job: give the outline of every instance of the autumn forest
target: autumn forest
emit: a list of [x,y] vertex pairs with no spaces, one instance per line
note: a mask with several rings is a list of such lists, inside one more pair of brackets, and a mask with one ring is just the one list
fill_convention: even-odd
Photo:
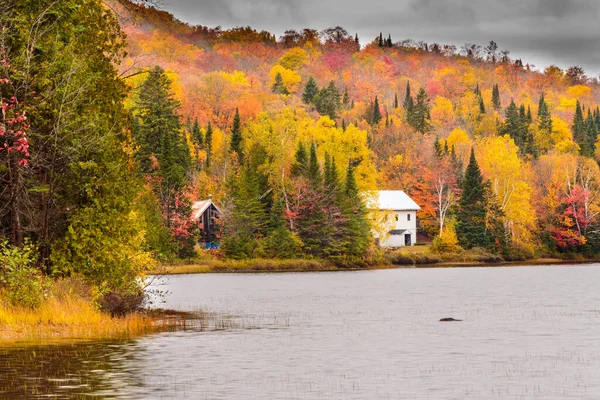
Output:
[[[0,209],[2,260],[17,260],[25,276],[82,276],[104,296],[116,293],[128,299],[139,290],[135,279],[154,265],[204,257],[224,259],[323,259],[339,267],[371,265],[384,260],[371,232],[385,229],[369,210],[375,190],[405,190],[419,205],[420,241],[440,255],[477,249],[510,261],[545,257],[594,258],[600,248],[600,142],[600,80],[586,76],[583,68],[550,66],[540,69],[512,56],[494,42],[457,46],[393,38],[385,32],[375,38],[362,38],[343,28],[291,30],[279,37],[247,26],[230,29],[187,25],[163,10],[128,0],[67,0],[59,4],[47,1],[21,1],[0,5],[3,27],[0,38],[0,95],[2,103],[0,126]],[[208,251],[196,247],[200,233],[191,211],[192,202],[211,197],[222,211],[219,221],[220,250]],[[26,278],[7,268],[0,279],[0,287],[9,288]]]

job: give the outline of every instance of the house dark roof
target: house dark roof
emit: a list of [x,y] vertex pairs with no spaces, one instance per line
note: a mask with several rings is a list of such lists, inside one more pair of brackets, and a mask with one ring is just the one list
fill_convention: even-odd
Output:
[[401,230],[392,230],[388,233],[390,233],[390,235],[400,235],[404,234],[407,230],[405,229]]

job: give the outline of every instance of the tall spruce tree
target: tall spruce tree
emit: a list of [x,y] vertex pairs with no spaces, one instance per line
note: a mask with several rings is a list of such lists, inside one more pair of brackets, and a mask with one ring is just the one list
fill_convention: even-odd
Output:
[[543,93],[540,97],[538,112],[538,127],[542,134],[548,136],[552,133],[553,125],[550,112],[548,106],[546,102]]
[[315,187],[320,187],[322,180],[321,172],[319,164],[318,159],[315,143],[313,142],[311,145],[309,155],[307,174],[307,177],[311,183]]
[[212,129],[211,123],[209,122],[206,129],[205,134],[205,141],[206,155],[205,168],[209,168],[211,163],[212,143],[213,130]]
[[294,177],[307,176],[308,168],[308,155],[305,148],[304,143],[300,142],[296,151],[295,156],[295,160],[291,168],[291,175]]
[[373,104],[372,113],[372,124],[375,125],[379,124],[379,123],[382,119],[382,115],[380,109],[379,101],[378,100],[378,96],[375,96],[375,99]]
[[580,154],[587,156],[591,156],[593,152],[589,142],[588,133],[586,127],[581,104],[577,101],[576,105],[576,109],[571,130],[572,128],[573,137],[574,141],[579,145],[580,149]]
[[230,148],[230,152],[236,153],[239,159],[241,159],[242,153],[242,140],[241,125],[241,121],[238,109],[236,107],[236,112],[233,119],[231,135]]
[[187,173],[191,164],[190,152],[182,131],[182,127],[178,113],[179,102],[175,100],[171,91],[171,82],[162,68],[157,66],[150,71],[146,80],[141,86],[138,103],[136,108],[138,120],[134,134],[137,146],[135,157],[139,165],[139,171],[143,174],[149,174],[161,177],[159,188],[154,188],[163,208],[167,226],[171,226],[171,221],[176,209],[176,200],[187,184]]
[[418,132],[423,133],[423,134],[428,132],[430,128],[430,120],[429,99],[427,94],[423,88],[420,88],[416,98],[416,102],[414,105],[413,110],[408,120],[409,124]]
[[514,141],[516,145],[522,149],[525,139],[523,135],[523,131],[522,120],[519,114],[519,110],[512,99],[510,104],[507,108],[505,112],[506,119],[500,128],[500,135],[509,135]]
[[302,96],[302,100],[305,104],[309,104],[313,103],[315,97],[319,90],[319,89],[315,80],[311,75],[308,80],[305,86]]
[[345,254],[356,257],[363,256],[371,244],[372,237],[371,228],[367,216],[367,210],[361,197],[355,178],[355,167],[350,160],[347,170],[344,191],[344,216],[346,220],[345,227]]
[[396,93],[395,92],[394,99],[394,109],[397,109],[399,106],[398,94]]
[[470,249],[476,247],[490,248],[493,243],[491,236],[488,231],[486,225],[486,214],[488,206],[486,199],[486,192],[484,180],[475,157],[474,149],[472,149],[469,163],[466,170],[461,186],[462,192],[458,206],[456,231],[459,242],[462,247],[466,249]]
[[492,97],[492,101],[493,107],[496,111],[500,111],[501,109],[501,102],[499,89],[498,84],[493,85]]

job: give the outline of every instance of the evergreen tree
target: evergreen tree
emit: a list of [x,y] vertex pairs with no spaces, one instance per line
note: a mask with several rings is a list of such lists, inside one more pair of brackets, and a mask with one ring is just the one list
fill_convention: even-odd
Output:
[[481,95],[481,94],[478,95],[479,101],[479,109],[481,114],[485,114],[486,111],[484,101]]
[[512,99],[510,104],[507,108],[505,113],[506,117],[505,122],[501,125],[500,130],[500,134],[504,135],[508,134],[514,141],[516,145],[522,148],[525,140],[524,136],[522,135],[523,131],[522,122],[521,118],[519,114],[519,110]]
[[580,154],[587,156],[591,156],[593,153],[592,147],[591,147],[589,142],[588,135],[584,118],[581,104],[577,101],[575,114],[572,126],[573,140],[579,145],[580,149]]
[[295,160],[291,168],[291,175],[294,177],[307,176],[308,168],[308,157],[304,143],[300,142],[296,151],[295,156]]
[[321,172],[320,167],[318,161],[317,153],[315,143],[314,145],[314,141],[311,145],[310,150],[308,164],[307,177],[313,186],[314,187],[320,187],[322,180]]
[[[434,142],[434,148],[435,154],[438,159],[440,159],[442,158],[444,154],[444,150],[438,137],[437,136]],[[447,149],[447,143],[446,145],[446,151]]]
[[307,82],[305,86],[304,91],[302,96],[302,100],[305,104],[309,104],[313,103],[315,97],[319,90],[317,85],[316,82],[312,76],[311,76]]
[[466,170],[462,183],[462,194],[458,206],[456,231],[460,245],[467,250],[476,247],[490,248],[492,245],[492,239],[486,227],[486,214],[488,206],[486,199],[486,193],[484,180],[476,160],[474,150],[472,150],[469,163]]
[[386,42],[386,46],[389,48],[393,47],[393,43],[391,38],[391,34],[389,34],[387,39]]
[[280,72],[277,72],[276,77],[275,75],[275,80],[272,86],[272,92],[278,94],[285,95],[289,94],[289,92],[284,84],[282,76]]
[[379,97],[375,96],[375,100],[373,104],[372,113],[372,123],[373,125],[377,125],[381,120],[382,119],[382,115],[380,109],[378,98]]
[[136,125],[137,129],[134,133],[137,149],[135,156],[141,173],[162,177],[159,186],[154,189],[165,212],[166,225],[170,227],[172,219],[177,210],[176,199],[187,184],[187,173],[191,165],[191,161],[189,149],[183,133],[179,115],[176,113],[180,103],[174,99],[171,90],[171,82],[162,69],[157,66],[150,71],[146,80],[141,86],[137,108],[138,121]]
[[339,91],[332,80],[329,85],[321,90],[315,95],[314,99],[314,103],[317,110],[321,115],[327,115],[333,120],[337,119],[337,114],[341,107],[340,96]]
[[380,32],[378,43],[378,47],[380,47],[380,48],[384,47],[384,43],[382,33]]
[[501,102],[499,88],[498,84],[493,85],[492,97],[492,101],[493,107],[496,111],[500,111],[501,109]]
[[546,102],[543,93],[540,97],[538,112],[538,128],[546,135],[550,135],[553,129],[553,125],[550,113]]
[[208,168],[210,167],[211,156],[212,150],[212,140],[213,132],[212,127],[210,122],[209,122],[206,129],[205,136],[205,144],[207,156],[206,157],[205,167]]
[[404,109],[407,113],[412,112],[412,108],[414,104],[413,97],[412,99],[411,93],[410,82],[407,82],[406,92],[404,101],[403,102],[403,107]]
[[274,201],[274,203],[270,213],[269,226],[269,232],[265,241],[265,248],[267,255],[274,258],[285,259],[289,259],[294,258],[298,255],[300,244],[289,229],[283,215],[284,211],[284,206],[281,200]]
[[198,147],[202,147],[203,145],[203,136],[199,126],[198,119],[196,118],[194,122],[191,130],[192,134],[192,138],[194,142],[194,144]]
[[399,106],[398,96],[397,93],[395,93],[394,98],[394,109],[397,109]]
[[474,94],[478,96],[481,96],[480,87],[479,89],[479,84],[477,83],[475,88],[474,90]]
[[346,220],[345,233],[345,254],[356,257],[364,255],[371,243],[372,237],[371,228],[367,216],[367,211],[359,192],[355,178],[355,168],[352,162],[349,162],[344,189],[345,200],[344,203],[344,216]]
[[413,110],[409,118],[408,122],[417,132],[424,133],[428,132],[430,128],[430,124],[429,101],[428,97],[424,89],[420,88],[416,98],[416,102],[413,107]]
[[350,100],[349,95],[347,89],[346,89],[343,96],[342,104],[344,108],[344,109],[348,109],[350,105]]
[[241,159],[242,153],[242,140],[241,125],[239,111],[236,107],[236,112],[233,119],[232,130],[230,146],[230,152],[236,153],[239,159]]

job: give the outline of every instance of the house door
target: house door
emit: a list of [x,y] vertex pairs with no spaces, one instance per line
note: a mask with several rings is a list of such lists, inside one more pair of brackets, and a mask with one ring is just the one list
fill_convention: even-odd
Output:
[[405,234],[404,236],[405,246],[412,246],[412,235],[410,234]]

